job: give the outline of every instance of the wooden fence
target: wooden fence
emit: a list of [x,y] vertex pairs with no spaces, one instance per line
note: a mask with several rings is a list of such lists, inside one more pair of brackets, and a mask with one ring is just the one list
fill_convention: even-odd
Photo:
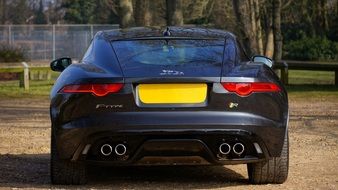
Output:
[[5,65],[0,65],[0,73],[20,73],[19,80],[19,85],[26,90],[30,89],[29,88],[29,81],[30,79],[37,80],[50,80],[51,78],[51,70],[49,66],[46,66],[46,64],[38,65],[29,64],[25,62],[20,62],[22,63],[9,63]]
[[297,61],[287,60],[283,61],[279,61],[275,62],[273,69],[280,69],[281,71],[281,80],[285,85],[289,84],[288,75],[288,70],[300,70],[319,71],[330,71],[335,72],[335,85],[338,86],[338,63],[330,62],[316,62],[302,61]]
[[[27,90],[29,89],[29,79],[42,80],[51,80],[51,72],[50,67],[45,64],[36,65],[32,64],[28,65],[25,61],[21,63],[12,63],[5,65],[0,65],[0,73],[5,72],[16,73],[20,73],[19,82],[20,86]],[[281,70],[281,80],[285,85],[289,84],[288,75],[288,70],[299,70],[322,71],[331,71],[335,72],[335,85],[338,86],[338,63],[326,62],[316,62],[298,61],[294,61],[287,60],[283,61],[279,61],[275,62],[273,69],[277,70]]]

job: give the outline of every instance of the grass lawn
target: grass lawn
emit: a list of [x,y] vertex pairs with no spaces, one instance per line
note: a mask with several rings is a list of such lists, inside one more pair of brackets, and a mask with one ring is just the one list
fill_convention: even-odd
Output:
[[309,98],[333,98],[337,100],[338,102],[338,87],[333,85],[289,85],[287,86],[286,86],[288,93],[289,97],[292,98],[304,98],[302,99]]
[[320,71],[313,71],[293,70],[289,70],[289,84],[291,85],[286,86],[288,93],[291,98],[314,98],[329,97],[338,98],[338,87],[334,86],[335,74],[334,72]]
[[30,80],[29,83],[29,90],[23,90],[25,89],[19,87],[19,82],[18,80],[6,81],[0,81],[0,98],[35,98],[33,97],[39,98],[44,97],[44,98],[48,97],[51,89],[55,81],[59,75],[60,74],[56,72],[52,72],[52,75],[51,80],[42,80],[44,81]]
[[54,81],[30,81],[30,85],[29,90],[23,90],[25,89],[19,87],[19,81],[4,81],[6,82],[1,81],[0,84],[0,98],[32,98],[36,97],[37,98],[44,97],[48,97],[51,89],[53,85]]
[[[332,72],[301,71],[289,71],[289,79],[290,85],[287,86],[288,93],[291,98],[305,98],[312,97],[316,98],[327,97],[338,98],[338,87],[333,85],[334,83],[334,73]],[[19,81],[0,81],[0,98],[34,98],[32,97],[41,98],[47,98],[52,87],[54,82],[58,75],[58,73],[52,73],[52,80],[48,81],[30,81],[30,88],[27,92],[23,88],[19,88]]]
[[334,72],[322,71],[312,71],[294,70],[290,70],[289,73],[289,83],[292,84],[317,84],[315,85],[324,84],[334,84],[334,80],[335,74]]

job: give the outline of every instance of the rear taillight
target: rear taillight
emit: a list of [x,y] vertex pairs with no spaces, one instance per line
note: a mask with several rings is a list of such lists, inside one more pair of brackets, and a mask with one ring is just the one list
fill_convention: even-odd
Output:
[[229,92],[233,92],[241,96],[245,96],[249,95],[254,92],[278,92],[281,90],[279,86],[273,83],[259,82],[240,83],[228,82],[222,83],[222,85],[226,90],[228,90]]
[[119,91],[120,91],[123,86],[123,84],[119,83],[116,83],[112,84],[86,84],[72,85],[68,85],[64,87],[60,90],[60,92],[65,93],[91,93],[97,96],[104,96],[110,93],[115,93]]

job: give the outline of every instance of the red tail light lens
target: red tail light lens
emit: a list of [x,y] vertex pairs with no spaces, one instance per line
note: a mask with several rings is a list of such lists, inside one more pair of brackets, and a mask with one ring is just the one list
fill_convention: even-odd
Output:
[[244,96],[250,95],[251,93],[256,92],[278,92],[281,90],[279,86],[273,83],[258,82],[246,83],[241,83],[225,82],[227,83],[222,83],[222,86],[227,90],[230,92],[234,92],[239,95]]
[[66,86],[60,91],[63,93],[91,93],[97,96],[104,96],[110,93],[115,93],[119,91],[120,91],[123,86],[123,84],[121,83],[116,83],[112,84],[89,84],[71,85]]

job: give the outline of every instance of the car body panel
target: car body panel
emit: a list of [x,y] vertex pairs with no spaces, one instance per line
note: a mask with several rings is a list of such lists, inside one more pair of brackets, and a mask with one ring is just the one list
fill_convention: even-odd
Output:
[[[217,73],[214,69],[209,76],[208,67],[202,67],[193,69],[176,66],[160,66],[143,69],[139,68],[134,72],[124,73],[112,44],[115,40],[140,40],[137,38],[163,38],[161,28],[137,28],[126,30],[117,30],[101,32],[96,34],[81,63],[71,65],[61,73],[51,92],[51,109],[52,133],[57,141],[57,149],[62,159],[70,159],[74,161],[84,161],[120,165],[138,164],[146,156],[172,156],[200,156],[212,164],[232,164],[256,162],[272,157],[279,156],[282,148],[285,134],[287,130],[288,112],[288,103],[287,94],[285,89],[274,72],[264,64],[254,63],[242,58],[240,54],[241,50],[237,44],[235,36],[228,32],[217,30],[195,28],[171,27],[173,37],[186,39],[211,38],[224,42],[223,56]],[[202,102],[182,102],[178,104],[171,102],[154,102],[142,102],[137,89],[144,84],[153,85],[161,84],[166,85],[179,84],[184,85],[203,84],[206,89],[206,100]],[[276,84],[282,89],[277,92],[253,93],[247,96],[240,96],[227,90],[222,86],[222,82],[268,82]],[[99,97],[89,93],[63,93],[62,88],[67,85],[78,84],[92,84],[95,83],[124,83],[123,88],[118,92]],[[128,153],[127,157],[116,158],[112,157],[109,159],[98,155],[98,148],[104,141],[113,143],[127,143]],[[241,158],[234,155],[227,157],[221,156],[217,153],[219,144],[228,140],[232,143],[236,141],[243,142],[248,149]],[[252,144],[257,142],[263,151],[259,153]]]

